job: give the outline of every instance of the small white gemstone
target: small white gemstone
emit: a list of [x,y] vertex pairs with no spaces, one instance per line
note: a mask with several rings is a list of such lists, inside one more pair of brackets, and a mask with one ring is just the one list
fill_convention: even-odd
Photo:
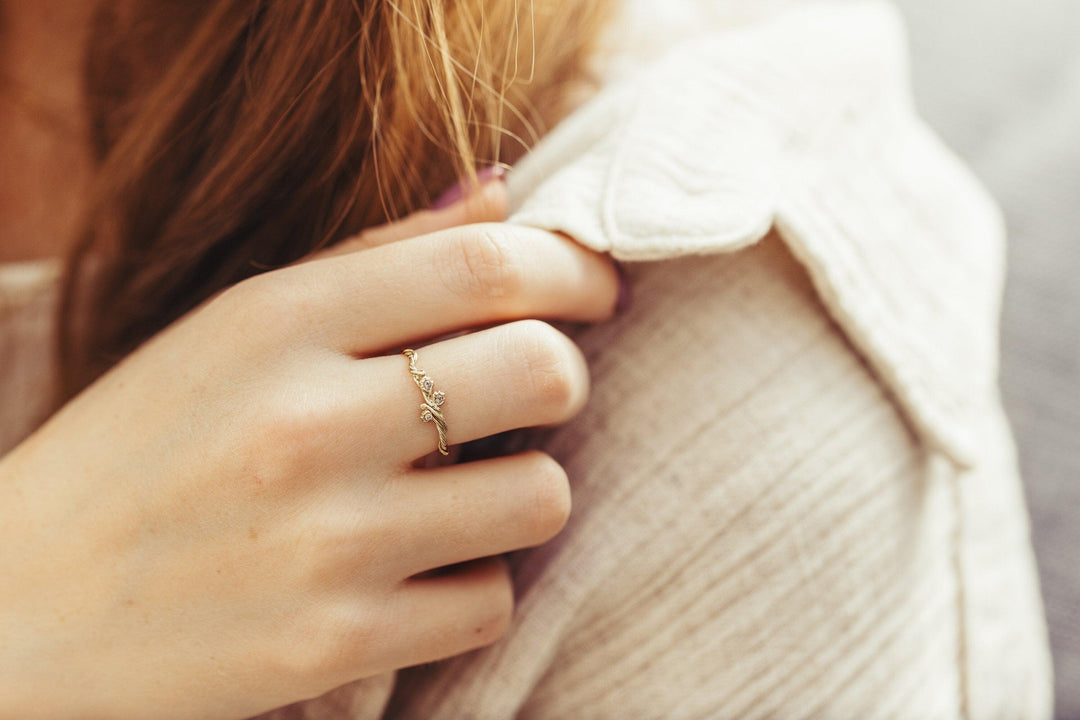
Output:
[[426,392],[430,392],[433,387],[433,383],[432,379],[428,377],[424,377],[422,381],[421,380],[421,385],[422,389]]
[[424,410],[421,415],[421,417],[424,422],[428,422],[433,420],[433,416],[431,412],[427,410]]
[[433,404],[437,406],[441,406],[445,400],[445,396],[443,391],[437,391],[432,395]]

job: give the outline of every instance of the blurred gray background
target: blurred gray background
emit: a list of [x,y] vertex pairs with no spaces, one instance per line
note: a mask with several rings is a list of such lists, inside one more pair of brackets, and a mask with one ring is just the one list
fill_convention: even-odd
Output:
[[915,94],[923,116],[977,172],[1002,204],[1010,227],[1010,265],[1003,322],[1003,384],[1006,402],[1019,442],[1055,659],[1058,719],[1080,719],[1080,0],[895,0],[907,19],[913,56]]

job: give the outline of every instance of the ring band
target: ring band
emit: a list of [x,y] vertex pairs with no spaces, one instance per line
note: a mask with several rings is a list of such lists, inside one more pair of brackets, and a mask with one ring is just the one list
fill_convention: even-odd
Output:
[[420,404],[420,419],[425,422],[434,422],[438,432],[438,451],[445,456],[449,454],[446,439],[447,426],[441,407],[445,400],[444,392],[434,389],[434,381],[415,365],[419,356],[416,351],[411,349],[405,349],[401,353],[409,359],[409,371],[414,382],[421,392],[424,401]]

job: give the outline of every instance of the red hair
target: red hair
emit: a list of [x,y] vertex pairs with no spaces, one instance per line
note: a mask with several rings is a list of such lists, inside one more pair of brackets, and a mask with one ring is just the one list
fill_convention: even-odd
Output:
[[92,143],[98,165],[85,223],[71,254],[60,310],[60,354],[63,396],[73,394],[156,332],[216,292],[251,275],[292,262],[316,248],[427,205],[432,195],[456,180],[470,177],[478,164],[513,162],[564,112],[570,84],[579,82],[607,4],[593,0],[514,2],[507,0],[274,0],[110,0],[98,13],[86,67]]

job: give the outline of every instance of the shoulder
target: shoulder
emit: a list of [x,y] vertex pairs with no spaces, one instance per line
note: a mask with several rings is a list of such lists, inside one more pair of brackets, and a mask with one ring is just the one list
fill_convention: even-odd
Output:
[[[753,711],[785,717],[820,698],[816,660],[837,646],[876,646],[875,667],[905,668],[911,648],[889,636],[896,622],[911,623],[913,633],[939,637],[955,618],[951,566],[941,553],[921,565],[911,555],[942,546],[948,527],[944,486],[928,497],[920,481],[925,456],[900,414],[824,310],[805,272],[775,235],[742,252],[635,265],[632,270],[636,294],[631,311],[613,322],[585,329],[574,336],[591,362],[593,393],[580,417],[549,434],[543,447],[565,464],[574,491],[574,510],[565,531],[548,545],[512,556],[518,607],[511,630],[496,648],[419,674],[421,684],[441,691],[416,698],[418,718],[443,702],[458,710],[496,699],[500,704],[490,717],[617,717],[632,709],[647,717],[739,717]],[[931,647],[910,668],[873,687],[875,701],[892,698],[913,684],[923,688],[930,712],[951,701],[956,682],[956,646]],[[848,624],[850,616],[833,610],[847,607],[869,619],[866,637]],[[839,682],[847,672],[884,675],[839,663],[822,679]],[[898,599],[894,582],[916,589]],[[931,512],[926,521],[912,521],[923,509]],[[441,678],[455,678],[448,696]],[[849,714],[874,714],[870,704]],[[499,693],[486,690],[497,676]]]
[[509,176],[516,210],[510,221],[563,231],[588,246],[632,262],[732,252],[751,246],[774,229],[809,275],[818,298],[843,333],[891,391],[924,441],[962,465],[975,463],[978,442],[971,428],[988,398],[996,396],[997,323],[1003,272],[1003,227],[999,211],[976,180],[921,122],[911,103],[903,28],[894,10],[877,0],[792,3],[740,25],[699,32],[627,71],[544,140]]
[[571,474],[582,479],[574,491],[588,514],[610,491],[624,501],[640,491],[644,507],[666,502],[683,509],[708,497],[711,486],[757,492],[758,487],[730,485],[737,476],[762,482],[781,477],[800,482],[827,482],[828,477],[846,477],[857,464],[902,466],[922,463],[925,450],[911,424],[824,306],[807,272],[775,232],[741,252],[631,265],[635,297],[630,312],[611,323],[583,328],[573,336],[589,360],[594,389],[583,415],[550,437],[547,449],[568,462]]
[[[949,496],[941,486],[929,493],[921,481],[928,457],[901,413],[820,302],[808,276],[776,234],[738,253],[634,265],[635,303],[630,313],[610,326],[590,328],[576,338],[592,361],[594,392],[582,417],[554,434],[546,447],[565,463],[574,487],[575,512],[554,556],[527,555],[518,559],[527,594],[551,598],[553,576],[576,571],[590,586],[561,631],[559,653],[528,701],[539,717],[609,716],[618,708],[645,707],[649,716],[739,717],[754,712],[786,717],[821,699],[820,687],[853,673],[867,693],[849,707],[851,716],[873,713],[878,704],[899,701],[909,683],[923,688],[928,717],[954,701],[956,645],[920,649],[919,661],[905,667],[912,646],[890,635],[898,621],[917,634],[938,635],[956,619],[951,567],[944,556],[929,556],[946,541]],[[834,647],[876,647],[876,656],[863,663],[819,663]],[[822,707],[822,714],[847,715],[839,696]],[[535,563],[546,563],[545,573],[530,586]],[[877,672],[884,666],[896,669],[889,679]],[[896,582],[911,590],[898,597]]]

